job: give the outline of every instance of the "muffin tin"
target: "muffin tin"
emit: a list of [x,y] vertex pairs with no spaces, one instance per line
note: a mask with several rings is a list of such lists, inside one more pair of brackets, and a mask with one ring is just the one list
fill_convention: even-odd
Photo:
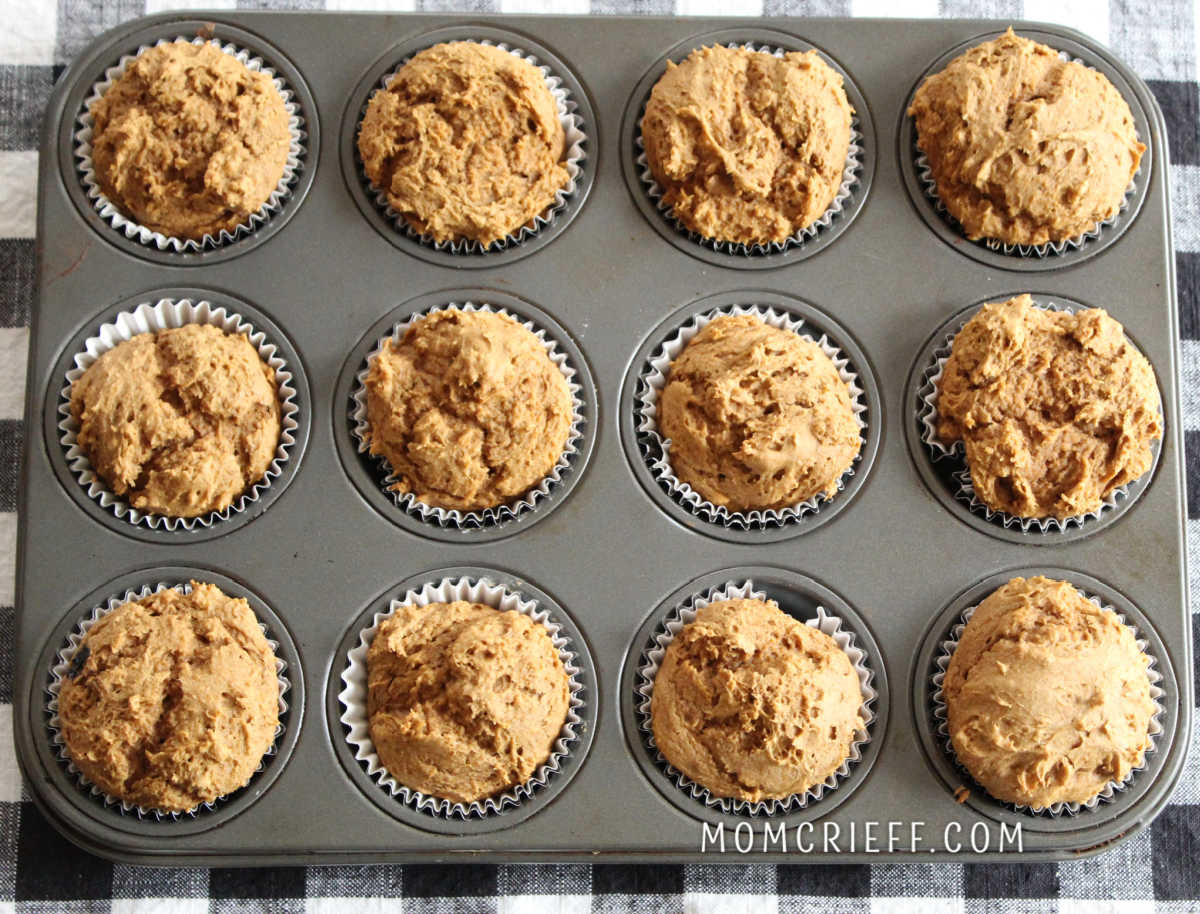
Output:
[[[214,865],[456,860],[753,862],[1064,859],[1100,850],[1144,828],[1166,802],[1180,774],[1192,724],[1191,625],[1185,565],[1183,455],[1176,367],[1178,339],[1163,119],[1143,82],[1085,36],[1049,25],[1016,30],[1059,46],[1111,76],[1135,109],[1149,149],[1129,204],[1101,249],[1037,261],[987,252],[929,218],[928,200],[912,179],[912,136],[903,110],[923,73],[951,50],[994,34],[1008,23],[957,21],[621,19],[221,12],[215,22],[166,14],[121,26],[85,50],[60,81],[48,110],[39,174],[39,292],[33,320],[19,535],[14,723],[18,755],[32,796],[55,826],[86,849],[125,862]],[[414,581],[478,574],[544,602],[583,650],[583,728],[548,790],[484,819],[435,820],[393,800],[369,779],[346,742],[338,696],[345,652],[374,611]],[[970,305],[1026,292],[1111,309],[1156,368],[1167,428],[1154,468],[1119,512],[1066,534],[1012,531],[956,506],[920,443],[914,387],[946,325]],[[173,821],[131,817],[80,790],[52,747],[46,713],[48,672],[66,634],[93,605],[129,588],[192,576],[247,594],[288,656],[290,710],[278,752],[247,787],[213,810]],[[248,511],[198,532],[154,530],[122,522],[85,495],[66,465],[56,425],[63,375],[80,344],[114,313],[173,296],[227,303],[282,347],[296,380],[302,419],[285,473]],[[976,787],[961,805],[954,794],[965,782],[937,738],[927,695],[939,642],[965,605],[1010,576],[1050,569],[1126,609],[1153,646],[1163,678],[1164,732],[1128,791],[1078,816],[1038,817],[993,804]],[[850,624],[875,676],[872,733],[846,781],[778,819],[708,809],[678,789],[658,767],[636,721],[636,670],[648,639],[674,604],[711,586],[750,579],[801,618],[821,604]],[[510,521],[466,530],[423,523],[397,507],[352,439],[350,388],[367,348],[402,315],[451,301],[487,302],[520,313],[549,332],[579,370],[584,418],[578,456],[548,497]],[[635,426],[636,381],[651,350],[692,315],[732,304],[786,307],[832,338],[853,362],[868,404],[863,453],[842,493],[793,525],[729,531],[679,507],[648,473]],[[280,213],[247,238],[195,255],[158,251],[116,233],[90,206],[73,162],[71,134],[83,98],[105,68],[142,43],[201,33],[248,48],[284,76],[304,112],[307,156]],[[844,211],[806,243],[776,254],[723,254],[676,233],[647,197],[636,164],[636,118],[664,60],[713,41],[818,48],[852,81],[863,166]],[[498,254],[452,255],[402,238],[363,192],[352,136],[368,90],[413,49],[462,36],[505,42],[532,52],[568,84],[588,135],[581,183],[549,227]]]

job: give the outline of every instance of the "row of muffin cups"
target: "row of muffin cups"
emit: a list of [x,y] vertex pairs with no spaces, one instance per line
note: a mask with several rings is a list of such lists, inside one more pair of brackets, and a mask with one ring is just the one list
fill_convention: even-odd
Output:
[[[149,542],[194,542],[224,534],[262,514],[289,483],[305,449],[310,431],[311,395],[299,355],[279,326],[247,303],[199,289],[181,289],[128,299],[84,327],[61,354],[44,410],[47,445],[60,481],[81,508],[111,528]],[[593,451],[599,422],[594,382],[586,358],[566,330],[546,312],[510,294],[472,288],[458,293],[430,293],[403,304],[371,326],[345,361],[335,389],[336,445],[348,476],[378,512],[416,535],[454,542],[484,542],[515,535],[562,503],[581,478]],[[880,447],[883,401],[867,356],[848,332],[820,309],[785,294],[757,291],[716,294],[678,309],[646,337],[628,368],[621,400],[621,436],[626,455],[647,495],[673,520],[689,529],[736,543],[765,543],[799,535],[831,520],[851,502],[869,474]],[[453,310],[510,316],[531,334],[563,379],[570,394],[570,428],[558,458],[543,478],[518,496],[493,507],[461,511],[427,503],[400,481],[386,457],[372,452],[367,389],[369,370],[384,348],[401,342],[416,323],[435,314]],[[266,472],[226,507],[193,517],[176,517],[135,508],[128,495],[116,495],[79,445],[80,419],[72,409],[72,388],[100,357],[137,336],[194,324],[244,336],[273,373],[280,406],[280,438]],[[786,331],[818,346],[845,385],[862,445],[836,482],[835,494],[819,493],[797,504],[769,510],[734,510],[711,502],[675,473],[671,460],[671,442],[658,427],[658,402],[675,359],[713,319],[748,316],[771,328]],[[913,412],[905,427],[913,461],[933,493],[959,517],[987,534],[1019,543],[1056,543],[1091,534],[1123,515],[1151,482],[1154,469],[1109,493],[1097,509],[1074,517],[1021,518],[989,507],[975,493],[962,442],[946,443],[937,436],[939,382],[955,336],[984,303],[978,303],[954,314],[932,334],[911,369],[904,401]],[[1033,301],[1040,309],[1073,312],[1083,306],[1059,296],[1037,295]],[[1157,440],[1151,449],[1155,465],[1161,448]]]
[[[409,578],[374,600],[347,629],[336,648],[324,699],[329,731],[346,774],[372,803],[406,825],[446,835],[478,834],[512,827],[540,811],[566,788],[583,764],[596,734],[600,697],[595,668],[586,640],[570,615],[554,598],[525,579],[491,568],[474,566],[443,569]],[[304,676],[296,646],[284,622],[252,589],[230,577],[205,567],[174,566],[129,573],[99,588],[72,609],[43,650],[38,672],[46,686],[32,691],[32,720],[45,734],[43,749],[59,788],[78,809],[119,830],[166,835],[194,834],[220,825],[243,811],[267,790],[290,760],[304,715]],[[618,697],[624,736],[640,770],[666,800],[686,814],[707,821],[765,819],[793,824],[827,815],[861,787],[879,756],[896,698],[889,688],[884,658],[865,619],[838,594],[799,572],[771,566],[749,566],[713,572],[686,583],[655,607],[630,643],[620,676]],[[930,621],[915,656],[911,686],[913,720],[925,757],[948,793],[985,818],[1020,823],[1031,831],[1062,832],[1098,826],[1122,815],[1145,796],[1163,768],[1178,718],[1178,688],[1165,647],[1147,617],[1118,590],[1092,576],[1057,568],[1033,568],[994,574],[959,594]],[[73,763],[60,725],[58,700],[63,684],[87,666],[86,635],[96,622],[122,606],[170,587],[186,594],[196,581],[214,585],[228,596],[247,600],[275,655],[280,719],[271,744],[246,785],[185,812],[141,807],[102,791]],[[1038,808],[997,801],[978,785],[956,755],[947,727],[943,680],[964,628],[978,605],[1013,577],[1036,574],[1066,581],[1095,606],[1114,612],[1148,660],[1146,674],[1153,708],[1144,753],[1135,765],[1085,802],[1061,802]],[[431,795],[402,784],[386,769],[372,740],[367,693],[367,654],[381,624],[399,609],[457,600],[522,614],[547,633],[568,680],[568,708],[551,748],[527,779],[469,803]],[[716,602],[740,599],[769,600],[792,618],[825,634],[849,660],[861,694],[857,728],[839,767],[800,793],[757,802],[716,793],[673,767],[656,744],[652,713],[653,688],[666,650],[701,609]]]
[[[596,151],[588,136],[596,121],[584,89],[559,57],[526,36],[486,26],[454,26],[419,35],[390,50],[361,81],[344,118],[341,141],[344,176],[360,209],[385,238],[405,251],[435,263],[460,267],[491,266],[538,250],[564,228],[580,209],[594,180]],[[64,124],[64,172],[69,172],[68,188],[92,225],[104,225],[107,235],[130,250],[172,264],[207,263],[237,254],[279,229],[299,205],[312,181],[319,138],[315,107],[300,74],[276,49],[234,26],[218,27],[229,40],[189,36],[188,32],[212,35],[211,24],[167,22],[144,28],[123,55],[102,70]],[[389,205],[386,194],[367,177],[356,141],[368,102],[416,52],[451,41],[474,41],[506,50],[540,69],[556,105],[567,143],[564,160],[569,179],[546,210],[504,238],[487,245],[468,240],[439,241],[422,232]],[[199,44],[210,42],[254,70],[270,75],[285,102],[291,141],[284,173],[263,207],[234,229],[198,239],[170,237],[136,222],[103,193],[92,162],[92,105],[119,78],[131,61],[149,48],[178,41]],[[794,51],[820,50],[797,37],[773,30],[727,29],[685,39],[669,50],[643,77],[629,102],[621,132],[625,177],[636,204],[664,238],[684,251],[714,263],[736,268],[772,267],[796,261],[819,251],[847,228],[863,205],[873,177],[876,147],[869,106],[848,73],[823,50],[820,55],[842,78],[854,115],[842,182],[824,215],[783,242],[750,245],[703,237],[677,219],[647,164],[640,124],[649,94],[668,63],[700,47],[719,45],[779,55]],[[1151,162],[1148,150],[1115,215],[1079,236],[1060,242],[1029,246],[981,242],[962,246],[963,232],[940,200],[928,163],[917,147],[911,117],[901,113],[899,155],[904,182],[925,222],[952,246],[990,265],[1017,270],[1055,269],[1094,255],[1117,239],[1133,219],[1147,192]],[[1136,95],[1112,65],[1081,45],[1054,34],[1029,32],[1101,71],[1120,86],[1143,142],[1149,138],[1149,120]],[[967,48],[991,36],[984,35],[950,50],[927,69],[916,85]]]

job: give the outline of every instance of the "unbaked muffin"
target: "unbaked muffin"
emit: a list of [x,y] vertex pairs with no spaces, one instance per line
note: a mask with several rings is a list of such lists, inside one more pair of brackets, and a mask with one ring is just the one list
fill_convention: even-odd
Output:
[[93,117],[92,155],[97,181],[105,196],[132,221],[167,236],[197,240],[237,228],[263,207],[283,176],[291,142],[288,113],[281,94],[267,74],[254,71],[210,42],[200,45],[179,41],[150,48],[138,56],[90,109]]
[[107,487],[141,512],[189,518],[223,510],[265,474],[280,442],[280,403],[273,369],[264,362],[244,334],[227,333],[212,325],[189,324],[178,328],[140,334],[102,354],[71,386],[70,411],[78,426],[77,443]]
[[836,495],[839,480],[860,452],[862,439],[850,392],[831,359],[818,345],[789,330],[771,327],[754,315],[723,316],[708,323],[671,363],[667,383],[659,398],[658,423],[661,436],[670,439],[669,456],[672,472],[709,501],[733,511],[777,509],[804,502],[819,494]]
[[652,89],[640,127],[648,164],[663,193],[662,201],[687,228],[709,239],[750,245],[783,241],[823,217],[839,190],[851,140],[852,111],[840,76],[815,51],[786,53],[782,58],[767,52],[715,45],[694,50],[680,65],[672,62]]
[[398,343],[389,338],[370,363],[365,388],[369,452],[386,459],[397,479],[394,490],[413,493],[419,502],[443,508],[473,511],[498,506],[517,498],[542,481],[555,466],[563,452],[572,424],[572,397],[565,378],[536,336],[513,318],[498,313],[447,309],[416,320]]
[[418,232],[440,242],[471,240],[487,246],[513,233],[547,210],[568,181],[564,132],[555,101],[540,70],[522,58],[494,46],[464,41],[436,45],[414,55],[370,100],[356,142],[371,185],[385,192],[389,205]]
[[986,304],[957,334],[937,387],[938,436],[946,444],[962,439],[975,493],[987,507],[1021,517],[1037,518],[1078,516],[1097,510],[1113,491],[1144,475],[1152,465],[1152,442],[1163,435],[1159,395],[1153,371],[1147,359],[1127,340],[1122,326],[1101,309],[1086,309],[1074,314],[1037,308],[1028,294],[1003,302]]
[[517,611],[501,611],[479,603],[457,602],[402,606],[380,624],[367,655],[369,732],[381,762],[398,783],[424,794],[462,803],[478,802],[529,780],[549,758],[565,722],[569,704],[569,677],[545,627]]
[[1155,706],[1150,693],[1147,656],[1138,648],[1133,632],[1110,610],[1097,607],[1068,582],[1036,578],[1014,578],[980,603],[963,631],[946,672],[943,687],[950,737],[958,759],[985,790],[998,800],[1039,809],[1060,803],[1085,803],[1100,794],[1110,782],[1123,782],[1132,770],[1143,763]]
[[1079,63],[1063,59],[1056,50],[1016,35],[1012,31],[967,51],[920,85],[907,112],[914,118],[918,145],[929,163],[940,200],[971,240],[985,238],[1016,245],[1041,245],[1077,237],[1117,214],[1146,147],[1138,139],[1129,105],[1104,75]]
[[735,599],[712,603],[700,609],[670,643],[655,678],[651,702],[652,729],[658,749],[673,767],[717,796],[756,802],[801,794],[830,777],[847,760],[858,731],[865,725],[859,713],[863,700],[859,678],[848,656],[830,636],[785,614],[773,601]]
[[70,759],[84,776],[108,795],[145,809],[183,813],[237,790],[248,782],[274,741],[279,721],[279,688],[276,658],[246,599],[229,597],[214,585],[192,581],[188,595],[172,588],[119,606],[92,624],[72,659],[59,691],[60,732]]

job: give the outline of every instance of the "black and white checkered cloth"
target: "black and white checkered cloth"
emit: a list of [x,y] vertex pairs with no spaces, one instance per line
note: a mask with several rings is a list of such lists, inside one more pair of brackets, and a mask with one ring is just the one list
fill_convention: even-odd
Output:
[[439,866],[230,869],[146,869],[107,863],[75,849],[46,824],[23,789],[14,754],[12,696],[16,507],[30,314],[34,290],[37,147],[41,119],[55,80],[67,62],[99,33],[145,13],[177,8],[402,9],[588,13],[979,17],[1056,21],[1082,30],[1105,44],[1148,81],[1164,111],[1170,137],[1170,172],[1183,339],[1181,370],[1188,464],[1188,540],[1193,595],[1200,601],[1200,94],[1200,11],[1188,0],[1109,0],[759,0],[399,0],[0,0],[0,912],[162,911],[431,911],[542,912],[707,910],[753,914],[810,909],[825,912],[1200,911],[1200,753],[1194,751],[1172,803],[1148,829],[1099,858],[1058,864],[981,864],[817,866]]

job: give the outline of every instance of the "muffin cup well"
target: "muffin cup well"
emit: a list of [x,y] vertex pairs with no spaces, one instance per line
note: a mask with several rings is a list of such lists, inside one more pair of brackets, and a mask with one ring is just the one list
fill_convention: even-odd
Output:
[[[1099,597],[1085,592],[1077,587],[1086,599],[1098,607],[1114,612],[1120,622],[1133,632],[1138,647],[1149,659],[1147,674],[1150,684],[1150,695],[1155,707],[1149,726],[1149,744],[1144,753],[1142,763],[1131,770],[1123,781],[1110,781],[1099,795],[1084,803],[1062,802],[1046,807],[1034,807],[995,800],[1010,809],[1025,814],[1057,818],[1063,815],[1076,816],[1083,810],[1093,810],[1102,803],[1110,802],[1118,792],[1124,791],[1138,773],[1147,767],[1146,759],[1155,749],[1155,737],[1163,732],[1161,721],[1164,709],[1160,701],[1165,693],[1159,685],[1163,677],[1157,668],[1158,661],[1147,640],[1141,636],[1134,624]],[[971,778],[970,772],[958,759],[949,734],[947,708],[942,689],[949,662],[956,650],[964,629],[977,608],[977,603],[965,609],[942,642],[935,662],[938,669],[929,680],[929,700],[936,727],[936,735],[948,757],[966,778]]]
[[475,311],[501,314],[514,319],[537,337],[547,354],[566,380],[572,401],[571,425],[559,459],[541,482],[513,501],[499,506],[469,512],[439,507],[419,501],[412,492],[402,493],[392,488],[400,479],[384,456],[373,457],[382,471],[381,486],[399,508],[422,521],[444,527],[471,529],[494,526],[520,516],[550,494],[579,452],[578,445],[582,437],[583,411],[582,389],[576,378],[577,370],[545,330],[502,307],[468,301],[464,303],[449,302],[416,312],[393,326],[392,333],[378,340],[355,375],[350,416],[352,432],[359,454],[369,454],[369,427],[366,384],[372,360],[378,356],[388,341],[400,343],[411,326],[430,315],[447,310]]
[[636,689],[637,696],[636,713],[640,738],[653,754],[657,765],[683,793],[707,807],[729,815],[772,816],[787,814],[820,800],[850,775],[852,766],[862,760],[864,747],[871,739],[871,725],[875,718],[874,703],[878,695],[872,684],[874,677],[866,652],[857,645],[854,633],[840,619],[818,604],[815,617],[805,620],[805,624],[831,637],[850,660],[859,679],[862,696],[859,712],[861,724],[850,747],[850,753],[838,769],[825,780],[801,794],[755,802],[734,798],[717,797],[707,788],[689,778],[669,763],[655,743],[651,708],[655,679],[668,647],[683,628],[694,620],[698,611],[711,603],[733,599],[768,599],[764,592],[755,589],[753,579],[731,581],[693,595],[674,607],[655,631],[652,644],[643,650],[638,669]]
[[[544,787],[560,772],[565,758],[579,739],[578,728],[582,727],[583,687],[578,657],[571,640],[551,613],[537,602],[486,578],[464,576],[427,582],[419,589],[409,589],[402,598],[392,599],[385,611],[375,613],[368,627],[360,631],[357,641],[344,658],[345,665],[340,677],[341,689],[337,696],[342,708],[340,720],[345,729],[345,739],[370,778],[397,801],[419,812],[443,819],[482,818],[502,813],[505,809],[518,806]],[[380,625],[399,608],[409,605],[424,605],[462,601],[487,605],[499,611],[517,611],[543,626],[549,635],[568,676],[569,700],[567,716],[549,757],[527,781],[487,798],[469,803],[458,802],[426,794],[399,783],[382,764],[371,738],[368,711],[368,651]]]
[[588,139],[578,105],[565,81],[548,65],[540,61],[537,56],[508,42],[482,38],[477,43],[495,47],[529,63],[541,72],[555,104],[564,133],[565,168],[568,174],[568,182],[556,191],[553,203],[527,223],[502,238],[486,246],[472,239],[440,241],[415,229],[403,215],[391,207],[385,190],[375,186],[367,175],[357,147],[357,137],[371,99],[376,92],[385,90],[399,72],[416,54],[406,55],[398,65],[385,75],[364,101],[358,113],[354,131],[354,159],[358,174],[365,190],[379,212],[404,236],[430,249],[455,255],[482,255],[502,251],[518,245],[549,227],[564,209],[581,184]]
[[[1115,489],[1106,496],[1099,507],[1090,512],[1061,519],[1056,517],[1034,518],[1021,517],[991,508],[976,495],[963,443],[960,439],[947,446],[937,435],[939,384],[952,350],[953,340],[981,306],[972,308],[934,350],[917,393],[919,399],[917,417],[920,439],[933,462],[950,461],[956,466],[962,464],[961,468],[953,470],[952,475],[956,486],[955,497],[966,505],[971,512],[1006,528],[1017,528],[1023,533],[1061,533],[1099,519],[1104,513],[1115,509],[1120,501],[1129,497],[1131,487],[1136,480]],[[1074,313],[1085,308],[1075,303],[1039,297],[1034,306],[1044,310]]]
[[[245,511],[279,478],[292,455],[300,425],[300,408],[292,372],[274,342],[238,313],[204,300],[163,298],[154,303],[142,303],[131,311],[122,312],[99,328],[97,333],[86,340],[65,376],[66,384],[59,393],[57,429],[68,467],[88,496],[116,517],[136,526],[165,531],[192,530],[210,527]],[[227,509],[196,517],[178,517],[142,512],[114,493],[95,471],[77,442],[79,424],[70,411],[71,387],[101,355],[140,334],[180,327],[189,324],[209,324],[226,332],[244,334],[263,361],[273,369],[280,406],[280,437],[274,457],[263,476],[236,498]]]
[[[260,57],[234,44],[197,37],[180,36],[173,39],[161,39],[153,45],[141,45],[135,53],[123,55],[90,90],[77,117],[73,134],[76,168],[87,197],[101,218],[127,238],[159,251],[178,253],[197,253],[224,247],[249,235],[272,219],[280,210],[297,182],[302,160],[306,155],[305,119],[292,89],[281,76]],[[90,107],[103,96],[138,56],[154,47],[179,42],[197,45],[212,44],[239,61],[252,71],[265,73],[272,81],[282,98],[288,115],[289,149],[282,176],[264,204],[231,231],[223,229],[217,234],[207,234],[200,239],[169,236],[140,224],[124,214],[101,190],[92,158],[93,120]]]
[[[835,217],[842,214],[862,174],[863,137],[859,129],[860,121],[857,111],[852,115],[850,141],[839,188],[827,209],[817,220],[794,233],[782,242],[755,243],[733,242],[707,237],[691,229],[675,216],[673,208],[664,202],[665,191],[655,178],[649,165],[642,133],[642,124],[649,99],[648,93],[641,103],[634,134],[634,161],[641,186],[656,208],[678,233],[695,243],[719,253],[750,257],[781,253],[800,246],[824,229],[828,229]],[[788,54],[788,49],[756,42],[735,42],[724,42],[725,47],[769,54],[781,58]]]
[[[639,375],[636,397],[636,433],[647,444],[641,450],[646,464],[657,481],[666,488],[673,499],[704,520],[729,528],[752,529],[786,525],[817,511],[830,497],[821,492],[805,501],[784,508],[735,512],[710,502],[674,474],[670,464],[670,439],[663,438],[658,428],[657,415],[659,398],[669,379],[671,364],[702,329],[718,317],[752,315],[771,327],[796,333],[803,339],[817,344],[835,365],[841,379],[849,388],[852,407],[861,437],[865,438],[867,405],[865,394],[856,371],[842,351],[824,333],[816,339],[804,331],[805,321],[781,309],[756,305],[731,305],[696,314],[652,352],[645,370]],[[861,448],[851,464],[839,477],[837,485],[840,494],[853,474],[862,454]]]
[[[144,819],[179,821],[184,818],[193,818],[216,809],[227,799],[236,795],[237,791],[224,795],[185,812],[166,811],[134,805],[104,792],[89,780],[73,763],[62,735],[59,714],[59,696],[63,678],[69,674],[73,659],[88,632],[97,621],[121,606],[172,588],[183,594],[191,593],[191,582],[173,584],[160,582],[112,596],[106,602],[95,606],[68,635],[66,643],[59,649],[54,665],[49,671],[49,682],[46,688],[47,731],[54,751],[81,790],[101,799],[106,808],[113,808],[122,814]],[[261,620],[257,621],[275,657],[278,688],[279,720],[272,742],[251,777],[251,781],[264,769],[267,759],[279,752],[280,739],[285,730],[284,718],[289,709],[287,694],[291,689],[287,663],[279,655],[279,643]]]

